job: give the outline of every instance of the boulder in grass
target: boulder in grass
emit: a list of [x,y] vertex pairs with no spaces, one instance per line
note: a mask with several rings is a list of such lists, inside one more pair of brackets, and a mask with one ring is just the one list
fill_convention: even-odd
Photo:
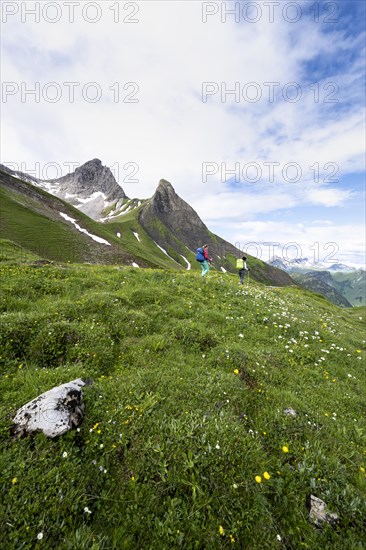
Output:
[[283,411],[284,413],[285,414],[289,416],[296,417],[297,415],[297,414],[295,410],[291,408],[288,408]]
[[80,378],[56,387],[42,394],[19,409],[13,420],[13,425],[11,429],[12,435],[17,435],[23,437],[31,433],[42,432],[49,438],[54,438],[64,434],[72,428],[79,426],[84,416],[85,406],[83,402],[82,387],[91,383]]
[[309,518],[311,522],[320,528],[327,523],[333,526],[339,521],[339,517],[336,513],[328,512],[326,503],[319,498],[313,495],[310,495],[308,504],[310,507]]

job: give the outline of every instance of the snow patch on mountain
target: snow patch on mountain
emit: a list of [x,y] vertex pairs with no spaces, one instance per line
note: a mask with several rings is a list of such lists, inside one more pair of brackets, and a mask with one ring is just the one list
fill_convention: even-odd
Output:
[[95,241],[101,244],[104,244],[110,246],[112,245],[107,241],[101,238],[90,233],[85,229],[81,228],[74,219],[67,215],[67,214],[60,212],[59,214],[66,220],[70,222],[75,226],[78,231],[85,234],[90,237]]
[[190,270],[191,269],[191,265],[189,261],[188,262],[187,258],[182,255],[180,255],[184,260],[187,264],[187,270]]
[[176,260],[169,255],[166,250],[159,245],[155,240],[154,243],[166,256],[167,256],[172,260],[177,263]]
[[130,211],[134,209],[134,206],[131,204],[127,205],[129,206],[125,205],[122,206],[120,214],[125,214]]

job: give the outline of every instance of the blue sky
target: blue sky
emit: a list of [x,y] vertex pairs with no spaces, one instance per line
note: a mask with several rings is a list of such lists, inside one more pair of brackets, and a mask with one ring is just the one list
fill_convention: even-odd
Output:
[[[18,2],[18,13],[12,13],[14,2],[2,2],[2,43],[1,162],[49,178],[66,174],[71,163],[83,163],[96,156],[113,169],[118,181],[129,196],[143,198],[151,196],[161,178],[169,179],[180,196],[192,205],[209,228],[244,249],[248,243],[257,242],[265,260],[263,243],[278,242],[277,255],[291,242],[298,243],[304,256],[310,256],[316,246],[325,258],[333,242],[338,247],[337,260],[365,267],[365,3],[361,1],[322,1],[272,2],[271,14],[267,2],[239,2],[153,1],[121,3],[117,14],[115,2],[80,2],[70,23],[70,11],[63,1],[39,14],[39,22],[28,11],[36,8],[36,2]],[[229,172],[233,170],[240,174],[236,181]]]

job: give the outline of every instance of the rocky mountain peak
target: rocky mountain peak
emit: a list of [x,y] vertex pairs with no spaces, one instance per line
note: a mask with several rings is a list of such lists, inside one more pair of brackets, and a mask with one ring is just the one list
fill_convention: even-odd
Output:
[[124,191],[118,184],[110,168],[102,164],[101,160],[96,158],[85,163],[75,169],[75,171],[60,178],[52,181],[58,184],[60,190],[65,190],[69,194],[75,194],[82,198],[88,198],[94,193],[100,192],[104,193],[109,200],[121,199],[126,198]]
[[161,213],[169,213],[174,211],[182,207],[184,202],[176,193],[172,185],[167,180],[161,179],[155,192],[151,200],[152,207]]
[[[168,181],[161,179],[153,196],[145,204],[142,208],[139,215],[139,220],[144,229],[156,242],[164,246],[176,247],[176,242],[181,241],[191,250],[195,250],[200,243],[207,241],[208,229],[199,217],[197,213],[188,203],[178,196],[173,187]],[[166,242],[162,240],[157,224],[157,220],[165,226],[170,237]],[[187,251],[182,248],[180,253],[184,255]]]
[[106,209],[113,213],[113,209],[119,209],[127,197],[122,188],[117,182],[110,168],[103,165],[100,159],[95,158],[76,168],[75,171],[57,179],[49,180],[40,182],[42,187],[52,194],[66,200],[83,212],[95,220],[99,220],[103,218]]
[[77,167],[74,173],[76,178],[79,180],[87,182],[93,182],[97,180],[99,175],[100,177],[103,172],[103,166],[101,160],[97,158],[92,160],[88,161],[79,167]]
[[161,179],[159,182],[157,189],[159,189],[168,191],[172,192],[171,191],[175,193],[174,189],[170,182],[164,179]]

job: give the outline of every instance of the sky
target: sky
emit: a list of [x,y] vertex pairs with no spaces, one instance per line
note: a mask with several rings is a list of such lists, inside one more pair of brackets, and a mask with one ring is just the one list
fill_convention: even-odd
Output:
[[340,262],[365,268],[365,5],[364,1],[232,1],[164,0],[96,2],[82,1],[1,1],[1,163],[43,179],[60,177],[95,157],[110,168],[128,197],[147,198],[152,196],[161,178],[169,180],[180,197],[193,207],[210,230],[247,252],[268,262],[273,255],[284,258],[308,257],[316,262]]

